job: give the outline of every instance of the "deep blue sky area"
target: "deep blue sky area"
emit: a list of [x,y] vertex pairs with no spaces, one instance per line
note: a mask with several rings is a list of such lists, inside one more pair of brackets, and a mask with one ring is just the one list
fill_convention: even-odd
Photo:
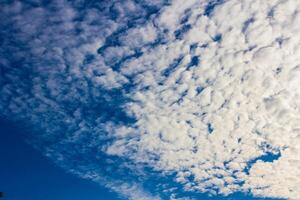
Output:
[[58,167],[26,143],[22,137],[22,130],[11,124],[0,120],[0,155],[1,159],[0,164],[0,191],[5,193],[3,200],[111,200],[121,200],[115,194],[110,192],[104,188],[102,188],[94,183],[79,178],[71,174],[67,173],[62,169]]

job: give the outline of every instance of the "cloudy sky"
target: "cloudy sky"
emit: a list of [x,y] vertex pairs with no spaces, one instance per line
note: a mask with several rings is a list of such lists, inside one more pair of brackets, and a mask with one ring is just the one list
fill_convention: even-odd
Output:
[[[99,187],[99,199],[159,200],[226,199],[284,199],[299,200],[300,196],[300,10],[300,1],[294,0],[58,0],[25,0],[21,1],[3,0],[0,4],[0,114],[1,120],[19,128],[16,138],[30,145],[45,161],[58,167],[78,181],[78,189],[84,180]],[[0,128],[2,138],[7,138],[10,133],[2,122]],[[12,152],[10,145],[6,145],[4,151]]]

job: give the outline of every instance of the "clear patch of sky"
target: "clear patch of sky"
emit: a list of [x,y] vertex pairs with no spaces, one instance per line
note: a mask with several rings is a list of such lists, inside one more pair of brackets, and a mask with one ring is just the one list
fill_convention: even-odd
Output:
[[3,200],[84,200],[122,200],[116,194],[90,181],[81,179],[71,174],[67,173],[62,169],[57,166],[34,149],[31,146],[24,142],[23,130],[19,127],[0,119],[0,191],[5,193],[4,194]]

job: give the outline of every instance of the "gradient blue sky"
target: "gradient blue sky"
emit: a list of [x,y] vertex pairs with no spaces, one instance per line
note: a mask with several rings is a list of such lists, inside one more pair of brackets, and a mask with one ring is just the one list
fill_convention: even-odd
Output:
[[4,200],[86,200],[106,200],[111,199],[122,200],[115,193],[111,193],[106,189],[99,186],[92,182],[81,179],[71,174],[67,173],[43,156],[24,141],[23,132],[18,126],[0,120],[0,155],[1,159],[0,170],[0,191],[5,193]]

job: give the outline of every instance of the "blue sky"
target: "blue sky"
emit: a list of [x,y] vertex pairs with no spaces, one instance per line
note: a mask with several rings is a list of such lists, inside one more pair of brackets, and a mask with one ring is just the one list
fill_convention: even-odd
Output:
[[32,200],[61,199],[83,200],[87,199],[172,200],[178,199],[223,200],[269,200],[274,197],[292,199],[300,196],[300,171],[299,150],[300,70],[298,45],[300,40],[300,1],[220,0],[101,0],[97,1],[81,0],[22,0],[12,1],[0,1],[0,119],[5,119],[0,122],[1,142],[0,190],[5,192],[6,198]]
[[21,199],[26,200],[86,200],[115,200],[122,200],[116,193],[113,193],[102,187],[88,180],[84,180],[66,172],[51,161],[42,155],[25,142],[24,137],[24,129],[17,125],[0,120],[0,155],[1,159],[0,170],[0,191],[4,192],[5,196],[4,200],[17,200]]

